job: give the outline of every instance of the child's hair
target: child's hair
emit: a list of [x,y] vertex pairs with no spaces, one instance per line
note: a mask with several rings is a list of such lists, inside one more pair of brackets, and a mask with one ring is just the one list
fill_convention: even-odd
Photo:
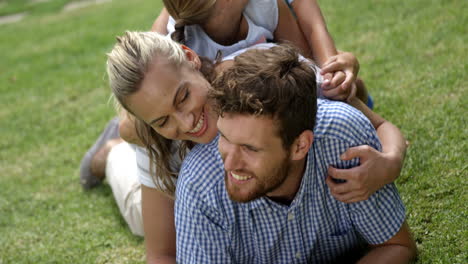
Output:
[[203,24],[208,18],[210,16],[216,2],[216,0],[163,0],[164,5],[169,13],[175,20],[175,30],[171,36],[174,40],[182,44],[185,44],[185,25]]
[[251,49],[236,57],[233,65],[219,76],[213,83],[208,97],[214,101],[214,108],[221,116],[225,113],[260,115],[268,116],[278,121],[278,135],[282,140],[284,149],[288,149],[297,137],[305,130],[313,130],[317,108],[316,87],[316,73],[309,63],[300,59],[296,48],[286,45],[281,45],[266,49]]
[[[165,57],[171,63],[177,67],[180,67],[188,62],[184,51],[179,44],[172,40],[168,37],[154,32],[127,32],[122,36],[117,38],[117,42],[111,52],[107,54],[108,58],[107,63],[107,70],[110,86],[114,97],[122,107],[126,109],[130,114],[134,113],[127,107],[125,99],[139,90],[142,82],[154,59],[158,57]],[[177,176],[178,172],[171,162],[173,158],[174,148],[179,147],[179,154],[182,159],[189,145],[185,142],[179,145],[175,141],[165,138],[160,135],[150,126],[141,120],[135,117],[135,125],[138,135],[147,148],[150,161],[150,172],[157,187],[171,195],[175,193],[175,184],[173,180],[174,176]],[[208,81],[212,80],[214,75],[214,64],[209,60],[201,57],[202,65],[200,71]]]

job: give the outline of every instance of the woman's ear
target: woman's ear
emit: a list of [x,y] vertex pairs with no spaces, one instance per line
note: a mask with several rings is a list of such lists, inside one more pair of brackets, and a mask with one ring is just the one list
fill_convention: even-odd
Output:
[[312,145],[314,136],[313,137],[313,132],[310,130],[305,130],[296,138],[291,147],[291,159],[294,160],[300,160],[304,158],[307,154]]
[[195,51],[184,45],[181,45],[181,47],[184,51],[187,59],[190,64],[192,64],[195,69],[199,70],[201,67],[201,61],[199,57],[196,53]]

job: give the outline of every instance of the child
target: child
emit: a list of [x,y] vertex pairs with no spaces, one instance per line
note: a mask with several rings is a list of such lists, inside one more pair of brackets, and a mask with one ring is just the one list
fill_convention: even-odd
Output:
[[[166,34],[170,31],[176,41],[187,44],[201,55],[213,59],[218,50],[222,51],[224,55],[228,55],[232,52],[266,40],[283,41],[288,41],[300,48],[305,56],[312,57],[321,68],[324,79],[322,86],[324,96],[336,100],[345,100],[352,91],[351,86],[355,81],[359,66],[355,57],[350,53],[337,53],[332,39],[328,32],[322,15],[316,1],[298,0],[296,2],[290,1],[298,16],[297,22],[284,2],[280,0],[241,1],[217,0],[208,1],[202,0],[189,1],[183,0],[164,0],[165,8],[153,25],[153,30]],[[362,81],[358,81],[358,96],[362,101],[367,102],[367,93]],[[306,39],[302,33],[306,33]]]

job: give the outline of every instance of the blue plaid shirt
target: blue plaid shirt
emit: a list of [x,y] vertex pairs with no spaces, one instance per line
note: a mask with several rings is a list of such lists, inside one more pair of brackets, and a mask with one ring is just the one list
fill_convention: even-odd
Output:
[[223,163],[217,149],[218,137],[208,144],[196,146],[184,160],[177,185],[175,210],[177,242],[177,263],[329,263],[338,257],[365,247],[370,244],[379,244],[385,242],[397,233],[405,219],[405,210],[394,184],[386,185],[365,201],[351,204],[345,204],[333,198],[325,182],[329,165],[339,168],[349,168],[359,165],[359,160],[343,161],[338,156],[351,147],[361,145],[369,145],[380,151],[381,147],[375,131],[369,121],[358,111],[346,104],[319,99],[316,126],[314,130],[314,142],[308,154],[305,172],[298,192],[290,205],[277,204],[265,196],[247,203],[238,203],[230,200],[225,188]]

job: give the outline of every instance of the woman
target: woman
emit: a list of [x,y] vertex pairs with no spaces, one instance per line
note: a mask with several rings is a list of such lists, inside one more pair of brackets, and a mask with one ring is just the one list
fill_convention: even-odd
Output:
[[[175,238],[173,216],[173,202],[171,198],[174,192],[177,169],[174,165],[178,152],[183,154],[194,143],[208,143],[217,135],[216,123],[217,117],[207,100],[207,92],[214,77],[231,63],[228,59],[214,65],[208,61],[201,58],[192,50],[171,40],[167,37],[154,33],[127,32],[124,36],[118,38],[118,42],[109,55],[107,68],[111,87],[115,97],[128,112],[137,117],[140,136],[150,153],[152,175],[157,175],[152,186],[142,185],[142,207],[146,240],[148,262],[159,261],[175,261]],[[378,129],[384,152],[380,154],[369,152],[373,161],[381,161],[389,156],[398,156],[393,164],[401,167],[404,151],[404,139],[396,128],[371,112],[366,110],[372,122]],[[383,186],[389,180],[375,177],[366,180],[364,184]],[[330,183],[331,190],[339,195],[340,185]],[[374,167],[371,171],[379,170]]]

